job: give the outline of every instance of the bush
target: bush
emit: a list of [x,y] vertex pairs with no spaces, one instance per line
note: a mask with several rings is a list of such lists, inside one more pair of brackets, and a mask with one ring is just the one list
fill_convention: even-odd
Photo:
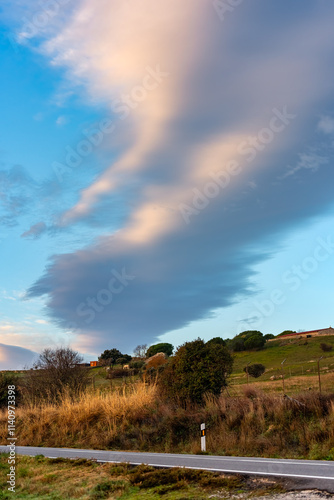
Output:
[[143,360],[138,360],[136,361],[132,361],[129,365],[131,369],[137,370],[141,370],[145,364],[145,361]]
[[162,353],[157,353],[159,354],[154,356],[146,362],[146,369],[150,368],[154,368],[156,369],[161,366],[166,364],[167,363],[167,359],[165,355]]
[[21,399],[21,393],[18,384],[19,379],[15,374],[8,372],[0,373],[0,409],[8,407],[8,386],[13,385],[15,386],[15,401],[16,407]]
[[158,353],[164,353],[168,356],[171,356],[173,352],[174,348],[172,344],[168,343],[159,343],[149,347],[148,351],[147,349],[146,357],[151,357]]
[[129,376],[133,374],[133,372],[129,370],[120,368],[121,369],[114,369],[109,371],[108,374],[108,378],[114,379],[115,378],[124,378]]
[[265,367],[263,364],[257,363],[244,367],[243,370],[244,372],[248,373],[251,377],[256,378],[260,377],[265,371]]
[[321,343],[320,345],[320,349],[321,348],[323,352],[328,352],[332,351],[333,347],[333,346],[330,345],[325,343]]
[[233,359],[225,346],[217,344],[207,343],[200,339],[192,342],[188,342],[179,347],[174,357],[171,358],[162,373],[159,379],[159,386],[163,395],[170,399],[184,404],[188,401],[202,404],[204,400],[204,394],[209,393],[218,396],[227,384],[227,377],[231,373],[233,364]]

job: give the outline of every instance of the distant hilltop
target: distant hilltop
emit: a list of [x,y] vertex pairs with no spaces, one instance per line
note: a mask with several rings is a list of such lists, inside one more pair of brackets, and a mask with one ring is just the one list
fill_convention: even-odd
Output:
[[268,339],[268,342],[272,341],[276,341],[280,339],[288,338],[293,337],[308,337],[319,336],[334,335],[334,329],[331,327],[323,329],[322,329],[303,332],[289,333],[291,334],[281,335],[271,339]]

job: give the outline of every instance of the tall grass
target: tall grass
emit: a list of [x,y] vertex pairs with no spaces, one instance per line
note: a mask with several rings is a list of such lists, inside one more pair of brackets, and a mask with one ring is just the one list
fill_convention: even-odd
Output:
[[[263,393],[253,388],[246,388],[241,396],[235,397],[224,395],[219,398],[207,397],[204,407],[189,405],[185,410],[168,404],[159,398],[156,387],[139,383],[122,390],[115,390],[109,393],[91,392],[87,391],[75,400],[65,395],[59,405],[28,405],[17,409],[17,427],[18,445],[70,447],[196,453],[200,451],[199,427],[201,422],[207,422],[207,449],[214,454],[279,457],[302,457],[314,459],[334,459],[334,395],[321,395],[315,392],[301,393],[294,397],[298,402],[275,395]],[[5,428],[6,415],[3,411],[0,418],[1,426],[0,437],[2,443],[6,443],[7,433]]]

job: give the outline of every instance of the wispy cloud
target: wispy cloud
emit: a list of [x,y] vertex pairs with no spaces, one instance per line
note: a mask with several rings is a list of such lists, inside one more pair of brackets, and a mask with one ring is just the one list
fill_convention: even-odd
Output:
[[334,118],[330,117],[332,116],[325,115],[323,116],[322,116],[318,123],[317,128],[318,126],[318,130],[326,134],[334,134]]

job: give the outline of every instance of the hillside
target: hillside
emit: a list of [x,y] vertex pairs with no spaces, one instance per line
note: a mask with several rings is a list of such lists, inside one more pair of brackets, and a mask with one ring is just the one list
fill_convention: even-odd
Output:
[[[320,364],[322,373],[329,373],[334,372],[334,336],[328,336],[324,337],[316,337],[307,339],[278,339],[277,341],[267,342],[264,348],[258,351],[245,351],[234,354],[234,367],[231,379],[233,384],[241,384],[246,382],[246,376],[242,369],[249,363],[262,363],[266,368],[265,374],[258,379],[249,379],[254,383],[258,383],[270,380],[273,375],[279,376],[281,373],[281,363],[285,358],[284,369],[285,377],[296,376],[314,376],[317,372],[317,361],[322,355],[323,357]],[[323,352],[320,346],[321,342],[333,346],[333,351],[329,352]]]

